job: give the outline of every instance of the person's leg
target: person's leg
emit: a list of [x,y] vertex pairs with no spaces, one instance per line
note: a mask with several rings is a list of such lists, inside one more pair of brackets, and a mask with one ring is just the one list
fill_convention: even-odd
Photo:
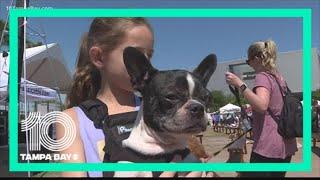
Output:
[[[285,177],[286,173],[286,171],[283,171],[279,172],[270,172],[269,174],[270,176],[268,177]],[[290,163],[291,161],[292,156],[288,156],[287,158],[283,159],[274,159],[274,162],[277,163]]]
[[[270,158],[262,156],[254,152],[252,152],[250,158],[250,163],[288,163],[292,160],[291,159],[292,156],[287,157],[286,159]],[[241,177],[285,177],[286,172],[242,172],[240,176]]]
[[[260,172],[241,172],[240,174],[239,172],[239,177],[259,177],[261,176]],[[261,162],[261,160],[259,156],[257,155],[259,154],[257,154],[252,151],[250,157],[250,163],[257,163]]]

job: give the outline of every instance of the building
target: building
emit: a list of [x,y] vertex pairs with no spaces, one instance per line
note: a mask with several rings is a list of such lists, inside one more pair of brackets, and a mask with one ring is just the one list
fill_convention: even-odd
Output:
[[[236,74],[243,79],[246,84],[251,88],[252,88],[254,82],[255,74],[254,70],[249,66],[245,63],[245,59],[236,60],[226,61],[218,63],[217,68],[210,80],[207,87],[210,91],[215,90],[219,90],[227,94],[231,94],[228,86],[225,80],[225,72],[228,70]],[[298,51],[294,51],[278,53],[277,61],[278,69],[283,75],[286,80],[288,85],[292,92],[296,92],[297,93],[302,92],[302,58],[303,60],[302,53],[304,53],[300,50]],[[316,48],[313,48],[311,56],[312,58],[312,80],[312,92],[320,88],[320,57],[319,53]]]

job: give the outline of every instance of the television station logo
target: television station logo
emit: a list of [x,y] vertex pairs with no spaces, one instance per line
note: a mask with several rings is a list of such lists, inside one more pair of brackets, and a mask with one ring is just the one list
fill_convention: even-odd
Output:
[[[70,116],[65,113],[58,111],[53,111],[41,116],[40,112],[30,112],[27,118],[21,121],[21,131],[28,133],[28,148],[31,153],[26,154],[24,153],[20,153],[21,160],[52,160],[56,161],[67,160],[78,160],[78,154],[62,153],[60,152],[67,149],[71,146],[74,141],[76,137],[76,127],[74,122]],[[64,135],[59,139],[55,139],[50,136],[50,127],[57,125],[57,124],[61,124],[64,128]],[[52,152],[50,153],[46,154],[40,153],[36,153],[41,151],[43,147],[44,148]]]

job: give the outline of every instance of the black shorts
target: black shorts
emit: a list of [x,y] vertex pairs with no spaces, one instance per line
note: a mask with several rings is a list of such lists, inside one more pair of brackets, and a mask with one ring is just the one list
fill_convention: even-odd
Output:
[[[284,159],[278,158],[269,158],[258,154],[252,151],[250,159],[250,163],[290,163],[291,161],[292,156],[289,156]],[[285,177],[286,171],[282,172],[278,171],[280,172],[242,172],[240,173],[240,177]]]

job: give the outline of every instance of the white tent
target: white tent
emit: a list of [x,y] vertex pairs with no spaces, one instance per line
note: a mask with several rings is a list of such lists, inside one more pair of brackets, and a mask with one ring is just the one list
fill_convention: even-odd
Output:
[[221,114],[232,112],[240,112],[241,110],[242,109],[238,106],[234,105],[230,103],[220,108],[219,110]]
[[[59,98],[58,97],[58,95],[56,91],[52,89],[42,86],[40,86],[30,81],[29,81],[22,79],[21,82],[21,86],[20,97],[21,101],[24,97],[24,92],[26,86],[27,101],[31,101],[50,100]],[[8,74],[4,72],[0,72],[0,98],[1,104],[3,104],[7,97],[7,88],[8,78]]]
[[[23,99],[25,87],[26,87],[27,100],[30,101],[48,100],[55,99],[59,96],[58,95],[56,91],[52,89],[42,86],[37,85],[37,84],[22,78],[21,83],[20,99]],[[8,79],[8,75],[9,77],[8,71],[9,67],[8,66],[8,60],[5,58],[1,58],[0,61],[0,100],[1,104],[5,104],[5,101],[7,97]]]
[[[56,43],[52,43],[50,44],[44,45],[26,49],[26,67],[27,71],[26,75],[26,79],[35,83],[39,85],[51,88],[58,88],[60,91],[65,92],[67,91],[71,84],[72,78],[71,74],[68,70],[65,63],[60,46]],[[8,57],[3,58],[0,52],[0,58],[1,66],[6,58],[7,67],[9,67],[10,61],[10,52]],[[4,70],[8,72],[8,69],[2,69]]]

